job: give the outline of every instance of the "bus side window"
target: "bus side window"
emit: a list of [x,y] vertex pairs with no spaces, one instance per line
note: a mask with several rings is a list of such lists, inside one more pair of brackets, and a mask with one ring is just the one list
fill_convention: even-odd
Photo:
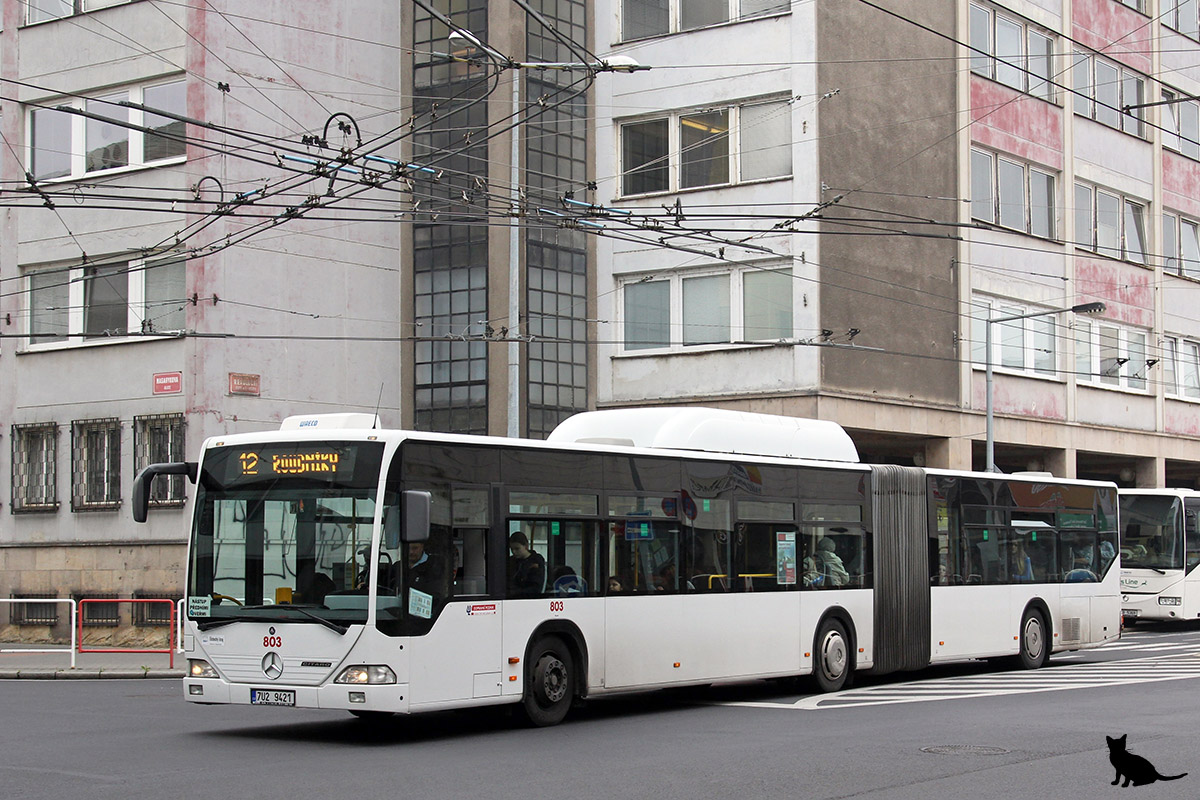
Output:
[[1189,572],[1200,563],[1200,501],[1189,499],[1185,501],[1185,554],[1186,558],[1185,569]]
[[1062,531],[1059,538],[1059,561],[1062,570],[1064,582],[1090,582],[1098,580],[1096,570],[1098,562],[1097,557],[1096,533],[1086,531]]
[[738,524],[735,540],[734,560],[737,567],[736,590],[756,592],[794,590],[798,588],[797,538],[798,534],[795,523],[770,523],[751,522]]
[[624,594],[636,594],[660,592],[673,593],[679,591],[678,568],[679,554],[678,550],[679,524],[674,521],[625,520],[610,524],[610,569],[620,588],[608,589],[609,593]]
[[1025,549],[1031,560],[1034,578],[1035,582],[1043,583],[1050,581],[1052,576],[1058,572],[1056,561],[1056,532],[1052,529],[1041,529],[1027,535]]
[[587,596],[603,591],[598,575],[599,557],[597,523],[592,521],[562,520],[548,523],[550,531],[545,553],[547,564],[547,593],[557,597]]
[[486,551],[487,529],[455,529],[453,536],[453,594],[457,596],[483,595],[487,594],[486,577]]

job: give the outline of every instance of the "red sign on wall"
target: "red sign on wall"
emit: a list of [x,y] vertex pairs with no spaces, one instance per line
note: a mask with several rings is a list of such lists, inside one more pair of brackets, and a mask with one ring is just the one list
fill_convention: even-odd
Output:
[[256,374],[233,373],[229,373],[229,394],[234,395],[260,396],[260,375]]
[[182,392],[182,372],[170,372],[166,373],[157,373],[153,375],[153,395],[177,394]]

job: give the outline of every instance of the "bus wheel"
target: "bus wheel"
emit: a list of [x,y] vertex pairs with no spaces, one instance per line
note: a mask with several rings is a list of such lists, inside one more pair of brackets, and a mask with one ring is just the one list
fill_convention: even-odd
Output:
[[533,725],[540,727],[558,724],[566,715],[572,703],[574,693],[573,678],[573,666],[570,654],[564,643],[559,638],[550,637],[537,640],[531,651],[531,656],[526,672],[526,681],[523,705],[526,716]]
[[852,671],[849,639],[842,624],[837,619],[829,619],[822,623],[814,642],[814,659],[813,672],[817,686],[822,692],[838,692],[847,685]]
[[1047,630],[1042,613],[1035,609],[1030,609],[1025,612],[1021,625],[1019,637],[1019,654],[1018,658],[1020,666],[1025,669],[1036,669],[1045,665],[1048,660],[1050,647],[1047,635]]

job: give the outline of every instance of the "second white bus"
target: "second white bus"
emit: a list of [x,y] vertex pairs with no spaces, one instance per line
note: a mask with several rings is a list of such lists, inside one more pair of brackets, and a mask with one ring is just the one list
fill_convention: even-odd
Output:
[[1197,524],[1200,513],[1200,492],[1182,489],[1121,489],[1120,494],[1121,535],[1120,539],[1122,612],[1127,624],[1143,620],[1154,621],[1200,619],[1200,572],[1196,568],[1200,563],[1200,529]]

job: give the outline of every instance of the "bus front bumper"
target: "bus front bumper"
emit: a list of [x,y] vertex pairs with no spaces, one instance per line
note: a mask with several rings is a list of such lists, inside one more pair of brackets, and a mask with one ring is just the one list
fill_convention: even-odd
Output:
[[1176,620],[1183,619],[1183,609],[1182,604],[1163,604],[1160,600],[1171,600],[1157,594],[1138,594],[1122,593],[1121,598],[1121,604],[1122,616],[1127,620]]
[[202,679],[184,678],[183,691],[186,700],[200,704],[236,704],[266,706],[407,713],[409,708],[407,684],[367,685],[327,684],[320,686],[269,685],[269,681],[253,684],[232,684],[220,679]]

